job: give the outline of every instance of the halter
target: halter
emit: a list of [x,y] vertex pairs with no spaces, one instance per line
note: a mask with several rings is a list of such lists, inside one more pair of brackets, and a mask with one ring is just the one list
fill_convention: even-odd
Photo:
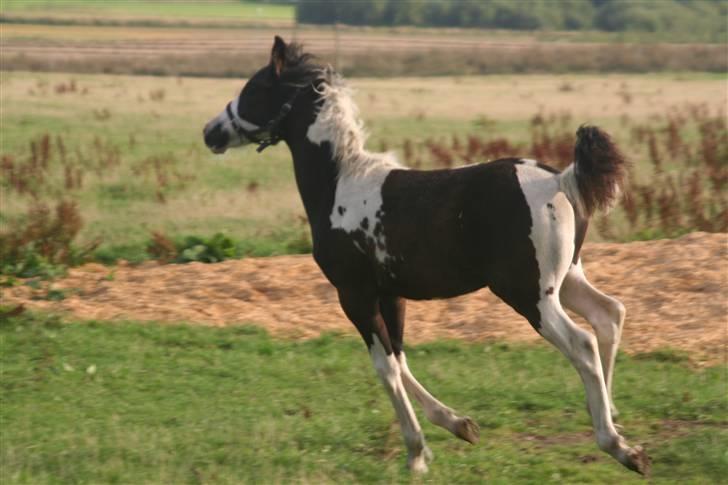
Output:
[[242,123],[251,123],[239,117],[236,109],[232,110],[232,101],[227,104],[226,109],[226,113],[233,128],[240,138],[244,138],[258,145],[256,151],[260,153],[269,146],[277,144],[281,139],[279,128],[280,124],[290,112],[296,99],[305,88],[299,87],[293,94],[281,107],[277,115],[273,118],[264,126],[250,130],[245,128]]

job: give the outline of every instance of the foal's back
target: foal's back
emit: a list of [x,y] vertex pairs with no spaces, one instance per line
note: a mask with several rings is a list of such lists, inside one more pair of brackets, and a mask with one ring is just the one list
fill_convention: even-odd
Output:
[[[558,201],[558,177],[553,173],[517,159],[503,159],[488,163],[447,170],[422,171],[416,170],[393,170],[384,178],[381,188],[381,210],[375,224],[380,223],[387,257],[383,262],[373,257],[369,261],[379,268],[380,286],[392,293],[412,299],[446,298],[470,292],[486,286],[501,288],[518,287],[519,291],[538,292],[538,264],[531,234],[534,226],[558,237],[562,232],[548,230],[553,223],[567,224],[567,237],[573,237],[573,215],[567,200]],[[542,204],[545,211],[534,211],[530,204]],[[558,211],[560,220],[553,220]]]

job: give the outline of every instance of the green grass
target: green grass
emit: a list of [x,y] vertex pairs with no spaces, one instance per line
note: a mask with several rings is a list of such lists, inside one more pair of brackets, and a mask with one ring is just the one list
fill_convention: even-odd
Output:
[[162,19],[166,21],[170,19],[201,20],[217,19],[238,20],[279,20],[292,22],[295,16],[295,8],[291,5],[285,5],[227,0],[211,2],[151,1],[87,0],[68,0],[54,1],[32,0],[3,0],[0,14],[23,14],[38,15],[49,18],[82,15],[101,17],[108,20],[133,18],[133,17]]
[[[2,483],[184,483],[411,482],[404,465],[406,455],[388,398],[376,379],[362,342],[352,338],[330,335],[304,342],[274,340],[256,327],[205,328],[196,326],[98,322],[66,323],[53,316],[27,314],[0,321],[0,427],[2,434],[0,465]],[[407,348],[410,362],[418,378],[446,403],[472,416],[481,426],[481,443],[473,447],[420,419],[435,458],[425,483],[536,483],[644,483],[598,450],[590,435],[581,382],[564,357],[546,346],[443,342]],[[725,368],[692,369],[681,359],[666,358],[670,351],[637,359],[619,356],[615,392],[627,438],[634,443],[645,442],[654,461],[654,483],[716,483],[724,478],[727,464]]]

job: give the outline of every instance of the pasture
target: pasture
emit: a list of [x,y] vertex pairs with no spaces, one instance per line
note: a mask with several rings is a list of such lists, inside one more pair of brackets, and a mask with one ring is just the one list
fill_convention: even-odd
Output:
[[203,3],[154,1],[136,2],[127,2],[92,0],[68,0],[54,1],[32,0],[5,0],[0,10],[2,14],[17,21],[45,23],[52,19],[57,22],[113,22],[122,23],[134,20],[159,23],[195,21],[230,21],[240,24],[277,21],[278,25],[290,25],[294,18],[294,7],[290,5],[271,4],[265,5],[258,3],[229,0]]
[[[429,476],[413,479],[404,467],[405,451],[389,401],[358,338],[334,333],[299,341],[270,337],[255,319],[225,328],[199,327],[197,323],[88,320],[29,311],[13,317],[11,308],[0,306],[0,482],[5,483],[336,483],[363,482],[434,483],[471,482],[638,483],[636,478],[598,450],[591,434],[581,381],[568,362],[549,346],[498,341],[471,343],[447,340],[407,347],[414,373],[440,398],[471,416],[482,426],[482,442],[473,448],[426,422],[417,409],[435,459]],[[122,262],[212,261],[232,257],[265,256],[310,252],[310,235],[284,143],[257,155],[252,148],[215,157],[203,146],[202,128],[243,86],[243,76],[265,61],[274,31],[302,39],[326,61],[334,61],[332,29],[292,26],[293,7],[230,2],[171,9],[164,1],[120,5],[98,1],[58,3],[21,0],[2,3],[0,94],[0,249],[3,292],[28,289],[28,300],[51,304],[84,297],[81,290],[55,285],[66,265],[94,260],[111,266],[88,266],[110,287]],[[725,190],[728,150],[724,45],[659,45],[619,45],[626,38],[608,33],[522,33],[452,29],[340,29],[340,67],[350,80],[370,136],[369,150],[392,150],[410,167],[442,168],[511,155],[540,158],[559,167],[570,160],[574,133],[581,123],[596,123],[611,132],[632,161],[630,196],[608,216],[593,220],[589,241],[627,241],[679,236],[695,230],[725,232],[728,221]],[[685,351],[661,349],[618,358],[614,393],[629,440],[645,444],[654,461],[655,483],[715,483],[728,470],[725,366],[697,368]],[[18,266],[3,259],[16,235],[47,232],[45,241],[22,242]],[[214,257],[194,251],[212,241],[222,244]],[[680,291],[721,292],[719,284],[695,285]],[[45,260],[34,253],[45,244],[61,246]],[[185,295],[203,309],[206,303],[195,290]],[[656,301],[652,294],[640,311],[649,312]],[[229,291],[214,280],[210,291]],[[166,77],[133,75],[128,73],[175,74]],[[442,77],[415,77],[412,73],[437,74]],[[447,37],[447,48],[433,51]]]
[[[0,463],[3,483],[342,483],[365,482],[414,483],[404,466],[404,449],[390,405],[359,339],[332,334],[301,342],[272,339],[262,330],[246,325],[219,329],[182,325],[147,325],[130,322],[67,322],[44,314],[27,314],[0,320],[0,365],[2,448]],[[523,482],[574,483],[642,483],[640,479],[597,450],[592,438],[581,382],[565,358],[549,347],[496,342],[484,344],[444,341],[407,348],[412,368],[435,394],[468,413],[481,424],[481,443],[472,447],[426,422],[419,414],[436,458],[423,483]],[[644,441],[654,461],[654,483],[718,483],[728,467],[724,368],[693,369],[679,352],[662,351],[618,359],[615,393],[629,437]]]
[[[100,240],[97,256],[102,261],[147,259],[146,248],[154,231],[176,238],[192,235],[208,237],[219,231],[236,241],[246,241],[242,254],[261,255],[307,252],[308,230],[294,182],[288,151],[283,144],[257,155],[252,149],[214,156],[202,145],[202,125],[221,110],[243,85],[242,80],[6,72],[0,75],[4,199],[0,220],[9,227],[22,223],[30,207],[39,200],[51,206],[59,199],[76,200],[83,223],[77,242],[82,245]],[[510,155],[533,156],[534,119],[541,118],[554,146],[544,154],[546,161],[559,165],[557,144],[570,153],[574,130],[584,122],[598,123],[611,131],[634,162],[634,181],[656,183],[650,143],[633,139],[635,130],[649,127],[663,131],[673,113],[685,117],[690,110],[703,110],[711,123],[718,123],[727,97],[721,77],[708,74],[658,74],[646,76],[634,75],[503,76],[450,78],[352,79],[351,83],[371,137],[368,148],[395,150],[406,164],[427,167],[468,162],[454,146],[466,144],[470,134],[483,142],[505,140],[510,148],[505,154],[482,152],[478,160]],[[688,160],[682,152],[662,153],[660,171],[685,175],[688,168],[708,163],[700,160],[704,144],[695,122],[686,123],[679,135],[686,145],[695,146]],[[657,209],[641,227],[656,226],[652,233],[639,233],[631,227],[621,209],[611,215],[609,231],[590,231],[591,240],[607,239],[626,240],[670,233],[660,225]],[[679,235],[694,226],[687,215],[674,232]],[[719,137],[712,148],[720,154],[726,140]],[[717,197],[708,186],[704,190],[707,201]],[[438,159],[443,149],[450,153],[451,161]],[[721,210],[703,202],[704,211]]]

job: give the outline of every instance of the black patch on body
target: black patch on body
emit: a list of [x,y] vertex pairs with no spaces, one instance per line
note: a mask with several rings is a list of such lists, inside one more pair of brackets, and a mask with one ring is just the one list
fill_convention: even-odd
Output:
[[[539,280],[540,276],[534,248],[530,238],[532,224],[530,210],[517,178],[513,159],[504,159],[484,164],[452,170],[419,171],[415,170],[392,170],[382,186],[383,207],[378,213],[386,241],[386,250],[390,257],[379,283],[387,293],[411,299],[447,298],[468,293],[487,286],[528,320],[536,328],[540,328],[540,315],[536,305],[540,298]],[[375,235],[380,229],[378,223],[374,228]],[[391,272],[396,278],[387,277]]]
[[360,226],[364,231],[368,230],[369,226],[369,222],[367,217],[364,217],[361,221]]
[[338,206],[338,211],[339,215],[343,216],[345,214],[346,210],[347,209],[342,206]]

